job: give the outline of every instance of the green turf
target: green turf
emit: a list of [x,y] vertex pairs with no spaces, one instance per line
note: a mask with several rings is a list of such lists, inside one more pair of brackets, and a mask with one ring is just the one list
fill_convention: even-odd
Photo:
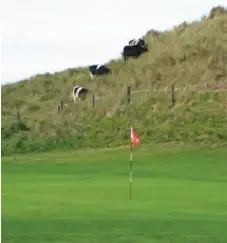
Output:
[[58,152],[21,155],[2,158],[2,242],[25,243],[36,242],[75,243],[89,242],[98,243],[102,242],[159,243],[227,243],[227,153],[227,148],[206,149],[178,148],[174,147],[170,148],[151,146],[142,146],[134,152],[133,175],[133,198],[129,200],[129,152],[127,148],[81,152]]

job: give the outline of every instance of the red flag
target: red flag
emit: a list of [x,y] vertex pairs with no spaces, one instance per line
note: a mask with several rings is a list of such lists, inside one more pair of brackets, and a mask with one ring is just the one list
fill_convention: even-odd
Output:
[[136,134],[135,130],[131,127],[131,140],[134,148],[136,146],[139,144],[140,144],[141,140],[140,142],[140,137]]

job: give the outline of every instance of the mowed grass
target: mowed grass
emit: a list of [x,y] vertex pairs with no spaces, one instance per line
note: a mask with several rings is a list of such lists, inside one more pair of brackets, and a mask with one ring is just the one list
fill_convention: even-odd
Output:
[[21,155],[2,158],[2,242],[24,243],[29,242],[75,242],[79,243],[88,242],[98,243],[103,242],[177,243],[227,243],[227,148],[196,148],[181,146],[144,145],[134,151],[132,200],[129,199],[129,151],[128,147],[110,150],[96,150],[81,152],[71,151]]

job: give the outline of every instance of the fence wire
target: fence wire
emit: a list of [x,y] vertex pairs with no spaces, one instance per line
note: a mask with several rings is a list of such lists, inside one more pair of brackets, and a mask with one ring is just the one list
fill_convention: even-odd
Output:
[[[184,87],[178,87],[174,88],[174,94],[171,93],[171,88],[148,89],[136,90],[131,90],[130,103],[138,107],[150,99],[152,99],[150,103],[154,103],[158,101],[164,105],[166,102],[170,104],[173,102],[172,95],[174,95],[174,99],[178,102],[183,102],[187,100],[200,94],[209,93],[227,93],[227,84],[225,88],[225,86],[218,87],[215,89],[204,86],[198,85],[192,85]],[[126,107],[128,104],[128,98],[125,93],[111,95],[107,97],[108,96],[94,96],[93,100],[91,99],[87,100],[74,104],[74,102],[68,103],[63,104],[63,111],[79,112],[85,110],[101,110],[105,111],[116,110],[120,108]],[[59,105],[53,107],[53,112],[48,112],[47,115],[50,116],[55,116],[58,112],[57,107],[61,105]],[[16,112],[15,114],[2,114],[2,118],[13,117],[19,116]],[[34,115],[20,114],[20,118],[24,117],[25,118],[34,118]],[[223,106],[227,105],[227,94],[226,96],[226,100]]]

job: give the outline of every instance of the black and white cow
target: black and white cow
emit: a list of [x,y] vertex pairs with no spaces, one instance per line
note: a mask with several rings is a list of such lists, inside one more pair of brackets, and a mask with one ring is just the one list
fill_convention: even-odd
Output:
[[111,70],[105,66],[103,65],[93,65],[89,66],[90,75],[93,80],[94,75],[95,76],[102,75],[105,75],[111,73]]
[[89,90],[83,87],[79,86],[74,86],[73,89],[73,98],[75,103],[77,99],[80,101],[85,99],[86,95],[90,92]]
[[137,58],[143,53],[148,51],[148,49],[149,48],[138,45],[127,45],[129,46],[125,46],[123,49],[122,55],[125,61],[130,57]]
[[140,39],[134,39],[129,41],[129,45],[138,45],[146,47],[145,41],[143,39],[139,38]]

